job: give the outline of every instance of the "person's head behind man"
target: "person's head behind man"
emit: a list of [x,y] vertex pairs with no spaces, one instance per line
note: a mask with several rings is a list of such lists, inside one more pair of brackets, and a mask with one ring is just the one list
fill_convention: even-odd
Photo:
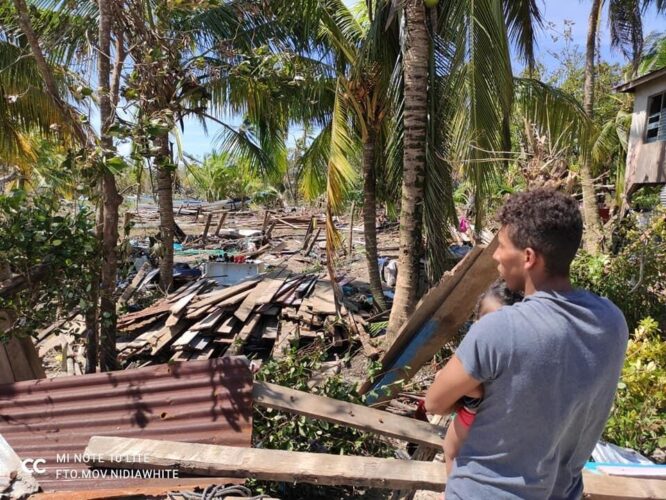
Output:
[[582,218],[576,200],[565,194],[550,189],[538,189],[512,195],[500,210],[498,216],[501,227],[499,234],[499,245],[493,256],[498,263],[498,270],[510,289],[528,294],[542,288],[560,289],[564,290],[569,287],[569,275],[570,265],[580,245],[583,227]]

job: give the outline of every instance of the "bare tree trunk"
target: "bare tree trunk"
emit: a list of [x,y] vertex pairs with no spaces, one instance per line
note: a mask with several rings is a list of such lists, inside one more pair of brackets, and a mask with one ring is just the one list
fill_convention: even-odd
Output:
[[[114,176],[106,168],[102,179],[104,195],[104,219],[102,252],[103,262],[101,274],[100,305],[101,320],[100,335],[100,346],[101,350],[100,365],[102,371],[109,371],[119,368],[116,353],[116,306],[114,296],[116,286],[117,268],[118,210],[122,199],[118,193]],[[114,155],[113,139],[107,132],[113,121],[113,113],[110,90],[110,75],[111,71],[110,56],[110,35],[111,21],[109,0],[98,0],[99,14],[99,38],[98,75],[100,114],[100,140],[105,158]]]
[[[85,315],[87,345],[86,348],[86,361],[87,359],[86,373],[96,373],[99,358],[99,324],[98,320],[99,312],[99,298],[101,275],[101,270],[100,266],[101,260],[98,256],[91,268],[90,293],[90,301],[91,305]],[[103,194],[103,190],[100,188],[101,194],[96,216],[96,224],[95,233],[98,241],[103,242],[104,213]]]
[[400,248],[398,272],[395,297],[388,326],[387,337],[389,343],[393,342],[401,326],[411,314],[418,299],[420,271],[420,261],[423,250],[422,243],[424,180],[426,157],[426,141],[429,37],[426,25],[425,7],[422,0],[406,0],[404,9],[406,29],[406,39],[403,57],[404,71],[404,144],[403,177],[400,224]]
[[369,280],[370,289],[374,299],[382,311],[386,309],[386,302],[383,293],[378,264],[376,224],[376,188],[375,165],[376,133],[370,127],[368,133],[368,137],[364,143],[363,150],[364,191],[363,212],[365,249]]
[[[583,155],[580,170],[583,199],[583,213],[585,224],[585,230],[583,238],[583,243],[586,250],[595,255],[600,249],[603,236],[591,171],[591,160],[590,155]],[[587,37],[584,91],[584,110],[591,121],[594,111],[595,59],[597,34],[602,0],[593,0],[589,20]]]
[[171,289],[173,277],[173,261],[174,257],[173,246],[175,221],[174,223],[173,206],[172,171],[168,166],[172,161],[169,145],[168,134],[159,138],[160,144],[160,156],[156,158],[157,170],[158,209],[160,217],[160,228],[163,251],[160,261],[160,283],[162,288],[165,293]]

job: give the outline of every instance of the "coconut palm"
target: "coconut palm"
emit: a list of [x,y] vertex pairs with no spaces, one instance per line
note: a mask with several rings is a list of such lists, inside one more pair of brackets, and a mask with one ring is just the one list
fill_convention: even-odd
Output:
[[[450,172],[451,165],[463,162],[465,171],[475,185],[477,225],[481,222],[483,215],[482,206],[492,178],[502,163],[496,153],[510,150],[508,126],[514,91],[509,46],[510,39],[526,62],[533,63],[533,46],[535,29],[542,22],[535,0],[514,1],[486,0],[478,2],[456,1],[442,2],[427,10],[419,0],[407,0],[403,9],[405,32],[403,41],[405,90],[404,99],[404,149],[400,257],[395,299],[388,327],[389,342],[396,335],[401,325],[411,313],[419,297],[419,274],[422,226],[421,207],[423,211],[426,237],[442,242],[442,217],[441,202],[433,205],[428,203],[431,180],[439,178],[439,189],[445,196],[438,196],[449,203],[451,190],[447,188],[436,159],[442,157]],[[447,245],[429,245],[428,260],[440,261],[434,253]],[[433,129],[432,125],[438,117],[441,121],[441,128]],[[439,214],[430,212],[435,207],[440,208]]]

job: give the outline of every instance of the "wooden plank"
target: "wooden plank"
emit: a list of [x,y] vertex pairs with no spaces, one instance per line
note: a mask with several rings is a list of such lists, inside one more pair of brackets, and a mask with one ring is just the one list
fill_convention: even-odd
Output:
[[191,326],[190,330],[198,331],[211,329],[215,327],[218,322],[222,319],[222,317],[226,311],[223,309],[216,309],[202,320],[199,322]]
[[176,325],[168,327],[166,326],[161,330],[160,334],[154,337],[154,339],[149,342],[151,346],[151,356],[155,356],[171,342],[175,338],[187,329],[189,322],[185,320],[181,320]]
[[120,438],[92,436],[84,453],[95,460],[99,467],[137,466],[136,461],[131,465],[132,457],[141,456],[143,466],[166,466],[176,468],[185,473],[229,477],[249,477],[262,480],[300,482],[329,485],[345,485],[386,488],[442,489],[445,483],[445,470],[441,464],[369,457],[346,456],[264,449],[240,448],[225,446],[130,438]]
[[307,249],[305,253],[305,255],[309,255],[312,251],[322,230],[323,229],[319,228],[316,233],[314,237],[311,239]]
[[118,321],[119,329],[122,329],[120,325],[126,326],[137,321],[167,312],[170,310],[171,304],[164,299],[162,299],[151,306],[138,312],[126,314],[120,317]]
[[[28,358],[32,357],[36,358],[41,367],[41,362],[38,357],[37,353],[30,339],[22,339],[12,336],[7,342],[3,344],[12,370],[14,379],[13,382],[17,382],[45,378],[43,367],[40,373],[35,373],[35,363]],[[29,346],[21,340],[28,340]]]
[[0,342],[0,384],[7,384],[14,383],[16,380],[13,373],[6,347],[4,343]]
[[[418,303],[413,313],[402,326],[399,330],[395,340],[382,359],[382,363],[389,362],[399,353],[403,350],[409,341],[420,328],[439,308],[445,299],[464,277],[484,250],[483,246],[477,245],[450,271],[446,272],[435,287],[430,290]],[[476,304],[476,299],[472,302]]]
[[305,311],[320,315],[333,315],[337,314],[333,289],[331,281],[326,279],[324,280],[318,280],[310,296],[303,300],[300,311],[305,313]]
[[214,233],[217,238],[218,236],[223,224],[226,219],[227,215],[227,211],[223,211],[225,212],[222,212]]
[[231,335],[236,327],[239,323],[235,316],[230,316],[220,325],[216,331],[216,333],[223,335]]
[[200,332],[189,330],[184,333],[172,344],[172,348],[182,347],[190,343]]
[[208,233],[212,220],[213,214],[210,212],[207,216],[204,230],[203,235],[203,243],[206,244]]
[[[360,388],[362,393],[372,389],[374,394],[368,395],[367,402],[371,404],[390,398],[398,388],[395,382],[401,379],[405,382],[411,379],[425,363],[431,360],[440,349],[456,335],[462,325],[468,320],[479,297],[498,276],[497,265],[492,256],[497,246],[497,237],[482,251],[469,267],[465,268],[466,272],[459,276],[453,275],[451,279],[454,283],[448,287],[448,293],[442,297],[439,306],[410,338],[400,340],[403,347],[400,351],[391,348],[382,359],[383,373],[375,383],[368,381]],[[418,309],[415,314],[424,315]],[[383,389],[390,386],[389,391]]]
[[252,288],[256,287],[263,277],[257,276],[227,288],[209,293],[202,296],[200,301],[198,301],[192,305],[197,308],[217,303],[232,297],[237,294]]
[[158,314],[151,316],[141,321],[136,321],[132,323],[127,324],[122,327],[123,332],[131,332],[142,329],[157,322],[165,317],[166,313],[163,312]]
[[235,336],[232,344],[225,355],[235,355],[241,353],[246,342],[249,337],[258,326],[262,318],[261,315],[254,313],[249,320],[242,328],[239,333]]
[[149,262],[144,262],[144,263],[139,270],[131,282],[128,286],[123,292],[118,300],[118,305],[122,305],[126,303],[131,297],[137,289],[150,269],[152,268]]
[[253,397],[255,404],[274,409],[305,416],[386,436],[432,447],[441,448],[444,428],[411,418],[397,416],[387,412],[352,403],[337,400],[296,390],[265,382],[255,382],[253,388]]
[[234,314],[240,321],[245,322],[253,311],[256,305],[261,305],[271,302],[273,298],[284,282],[284,278],[267,277],[259,284],[256,287],[253,294],[247,296],[245,300],[241,304]]
[[189,288],[188,292],[179,297],[176,301],[170,300],[171,303],[175,302],[170,309],[171,314],[174,315],[179,316],[182,312],[189,304],[201,291],[201,290],[206,284],[205,280],[203,281],[196,282],[194,286],[188,287]]
[[278,337],[272,349],[272,357],[278,359],[284,357],[288,352],[293,344],[297,342],[299,338],[299,327],[298,323],[291,321],[283,321],[279,325],[279,330]]
[[352,328],[352,330],[357,336],[362,346],[365,356],[370,359],[375,359],[379,357],[380,351],[372,344],[370,335],[366,332],[365,327],[366,323],[361,317],[349,312],[347,316],[348,322]]

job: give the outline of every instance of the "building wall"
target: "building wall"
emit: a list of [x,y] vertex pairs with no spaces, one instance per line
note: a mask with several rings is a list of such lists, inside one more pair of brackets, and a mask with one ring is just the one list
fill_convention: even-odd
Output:
[[645,142],[645,131],[647,119],[647,109],[649,97],[658,93],[666,91],[666,77],[661,79],[649,82],[636,88],[635,93],[634,107],[628,147],[626,177],[626,192],[630,193],[642,184],[651,184],[666,183],[666,141]]

